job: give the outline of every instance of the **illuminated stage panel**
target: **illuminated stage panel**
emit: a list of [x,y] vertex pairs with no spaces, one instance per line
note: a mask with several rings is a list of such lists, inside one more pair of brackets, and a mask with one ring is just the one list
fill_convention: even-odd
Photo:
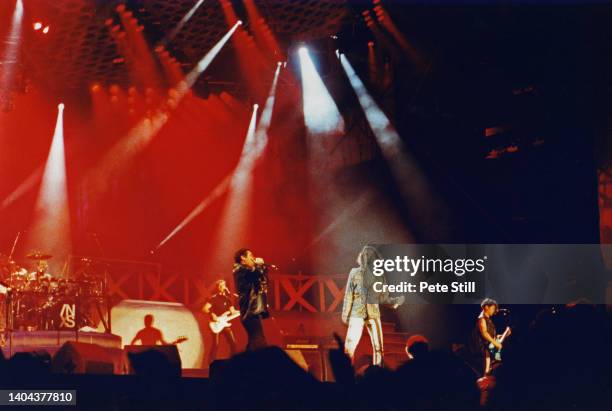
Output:
[[184,336],[187,340],[177,345],[183,368],[200,368],[202,364],[204,353],[203,339],[196,319],[191,311],[179,303],[133,300],[124,300],[111,309],[111,317],[113,333],[122,337],[123,346],[128,345],[140,330],[144,328],[144,317],[149,314],[153,316],[153,327],[160,330],[165,341],[170,343]]

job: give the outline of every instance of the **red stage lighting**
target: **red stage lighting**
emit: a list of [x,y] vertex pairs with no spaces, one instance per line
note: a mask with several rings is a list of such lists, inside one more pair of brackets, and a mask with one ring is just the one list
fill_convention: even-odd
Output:
[[373,41],[369,41],[368,43],[368,47],[374,47],[374,43]]

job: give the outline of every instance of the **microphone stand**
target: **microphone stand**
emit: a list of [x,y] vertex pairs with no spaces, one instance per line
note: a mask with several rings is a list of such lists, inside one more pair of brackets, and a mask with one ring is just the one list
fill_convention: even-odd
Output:
[[[8,335],[9,343],[9,355],[12,355],[12,333],[14,325],[14,317],[13,308],[14,310],[13,292],[12,288],[8,291],[7,295],[5,311],[5,331]],[[22,231],[18,231],[15,237],[8,259],[9,263],[11,261],[20,238]],[[5,340],[6,342],[6,335]]]
[[[107,333],[111,333],[111,313],[109,297],[107,294],[108,272],[109,265],[106,261],[104,264],[105,268],[103,279],[103,288],[102,292],[104,301],[106,306],[106,321],[104,321],[103,316],[100,316],[104,327]],[[98,248],[99,253],[101,258],[104,258],[105,252],[97,233],[91,233]],[[98,314],[100,314],[100,310],[98,306]]]
[[21,231],[18,231],[18,232],[14,240],[11,251],[8,258],[9,258],[9,261],[11,261],[15,250],[21,235]]

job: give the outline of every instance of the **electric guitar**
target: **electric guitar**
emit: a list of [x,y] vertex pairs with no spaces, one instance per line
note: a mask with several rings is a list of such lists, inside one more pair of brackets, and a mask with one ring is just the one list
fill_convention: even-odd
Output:
[[[498,350],[493,344],[494,343],[489,343],[489,344],[488,348],[492,358],[496,361],[501,361],[501,349]],[[498,341],[501,345],[502,344],[506,337],[509,335],[510,331],[510,327],[507,327],[502,335],[496,337],[497,343]]]
[[188,340],[189,339],[185,336],[180,336],[175,340],[168,345],[175,345],[180,344]]
[[222,314],[218,316],[216,321],[210,321],[209,326],[211,330],[214,334],[218,334],[224,329],[232,326],[231,321],[240,316],[240,312],[236,310],[233,314],[231,311],[227,311]]

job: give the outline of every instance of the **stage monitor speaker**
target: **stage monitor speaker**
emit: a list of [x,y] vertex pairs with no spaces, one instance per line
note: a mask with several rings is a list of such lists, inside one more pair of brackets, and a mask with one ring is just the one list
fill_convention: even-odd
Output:
[[83,343],[70,341],[65,343],[55,354],[52,361],[52,370],[54,373],[77,374],[126,374],[128,369],[128,363],[124,351],[120,349],[104,347],[94,344]]
[[139,375],[148,375],[150,374],[168,376],[181,376],[181,359],[176,345],[126,345],[124,348],[128,355],[131,367],[129,371]]
[[229,360],[227,359],[218,359],[220,360],[215,360],[210,364],[209,369],[209,378],[212,380],[222,378],[226,367]]
[[316,349],[285,349],[285,351],[291,359],[299,365],[303,369],[311,374],[320,381],[325,381],[324,365],[322,361],[321,353],[318,348]]

